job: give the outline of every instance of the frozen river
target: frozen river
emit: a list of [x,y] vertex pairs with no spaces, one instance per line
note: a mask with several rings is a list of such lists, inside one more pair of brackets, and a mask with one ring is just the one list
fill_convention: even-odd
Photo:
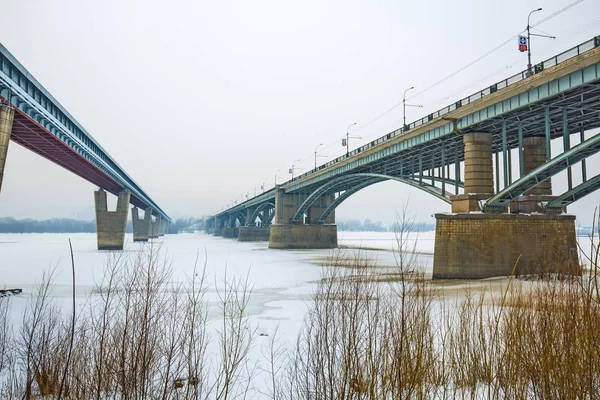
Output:
[[[206,269],[209,289],[207,297],[208,301],[216,301],[216,286],[220,285],[226,270],[228,279],[235,277],[247,277],[252,289],[248,313],[260,333],[269,333],[277,327],[288,337],[293,337],[299,328],[311,294],[322,274],[324,261],[334,254],[334,250],[269,250],[267,242],[249,243],[198,233],[167,235],[153,242],[160,247],[161,258],[166,258],[172,265],[174,283],[185,282],[192,273],[197,259],[201,268],[206,260]],[[72,241],[76,273],[76,290],[79,305],[85,302],[101,279],[110,252],[96,250],[96,234],[80,233],[72,234],[0,234],[0,288],[23,288],[23,294],[12,299],[12,305],[15,317],[19,317],[35,284],[39,282],[44,272],[56,268],[53,283],[53,298],[66,312],[70,313],[71,279],[71,265],[68,239]],[[344,254],[350,258],[361,248],[379,266],[395,266],[394,249],[396,245],[395,233],[355,232],[338,232],[338,240]],[[414,235],[420,255],[420,260],[426,273],[431,273],[434,231]],[[131,235],[126,235],[125,255],[133,256],[143,249],[144,244],[133,243]],[[213,309],[211,313],[213,318],[218,318],[217,310]]]

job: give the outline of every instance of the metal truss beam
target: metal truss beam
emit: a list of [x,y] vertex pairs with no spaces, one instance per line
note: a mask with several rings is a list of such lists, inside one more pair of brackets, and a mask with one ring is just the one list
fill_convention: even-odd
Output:
[[587,195],[599,189],[600,189],[600,174],[599,174],[566,192],[560,196],[549,202],[547,206],[548,209],[565,207]]
[[582,160],[600,151],[600,133],[586,140],[578,145],[550,160],[505,188],[494,196],[489,199],[485,206],[485,210],[501,210],[516,198],[543,181],[555,175]]

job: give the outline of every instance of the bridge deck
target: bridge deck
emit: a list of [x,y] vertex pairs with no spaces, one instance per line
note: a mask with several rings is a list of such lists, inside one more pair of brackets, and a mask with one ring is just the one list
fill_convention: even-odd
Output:
[[[547,122],[551,138],[562,136],[564,111],[570,127],[583,127],[588,130],[600,127],[600,37],[596,37],[537,65],[535,75],[527,77],[525,71],[508,78],[438,111],[352,151],[349,156],[343,155],[297,177],[281,185],[286,193],[309,192],[343,175],[363,173],[379,174],[394,177],[419,177],[427,170],[464,161],[462,134],[470,132],[489,132],[493,134],[493,150],[498,153],[503,147],[502,127],[506,132],[506,149],[513,149],[519,146],[518,133],[520,128],[523,137],[544,135]],[[274,191],[269,191],[220,213],[230,213],[264,202],[274,197]],[[342,191],[351,187],[355,182],[349,181],[348,188],[336,186],[335,190]]]
[[115,195],[124,190],[131,192],[130,203],[141,208],[151,208],[154,215],[159,215],[170,221],[169,217],[110,156],[95,140],[29,72],[18,61],[5,47],[0,44],[0,103],[8,104],[15,109],[15,114],[11,139],[21,145]]

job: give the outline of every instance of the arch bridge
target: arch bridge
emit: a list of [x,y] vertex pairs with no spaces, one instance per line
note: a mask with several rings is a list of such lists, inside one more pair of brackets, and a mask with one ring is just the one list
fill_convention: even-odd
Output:
[[[270,227],[269,248],[328,248],[336,246],[335,209],[356,192],[383,181],[392,180],[423,190],[448,204],[447,212],[437,214],[434,266],[434,278],[477,278],[511,274],[518,258],[517,273],[527,273],[543,267],[541,259],[553,253],[556,266],[550,266],[553,272],[577,263],[574,218],[566,213],[566,206],[600,189],[600,177],[585,161],[600,150],[600,35],[536,65],[534,74],[528,77],[525,71],[483,89],[442,109],[339,157],[270,190],[215,215],[215,233],[227,236],[243,235],[248,227]],[[552,177],[566,171],[567,190],[559,194],[552,187]],[[561,150],[552,152],[552,140],[562,142]]]

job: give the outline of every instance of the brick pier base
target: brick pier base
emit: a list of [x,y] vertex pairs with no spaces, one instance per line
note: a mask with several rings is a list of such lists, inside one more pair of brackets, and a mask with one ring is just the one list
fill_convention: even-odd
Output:
[[264,241],[269,241],[270,233],[270,226],[263,227],[249,226],[240,226],[238,232],[238,241],[242,242],[247,241],[253,242]]
[[270,228],[269,248],[280,249],[329,249],[337,247],[337,225],[306,225],[300,224],[296,225],[292,224],[274,224]]
[[579,273],[575,226],[575,216],[569,215],[487,214],[436,214],[436,228],[433,279],[477,279],[511,275],[516,264],[516,275],[539,273]]

